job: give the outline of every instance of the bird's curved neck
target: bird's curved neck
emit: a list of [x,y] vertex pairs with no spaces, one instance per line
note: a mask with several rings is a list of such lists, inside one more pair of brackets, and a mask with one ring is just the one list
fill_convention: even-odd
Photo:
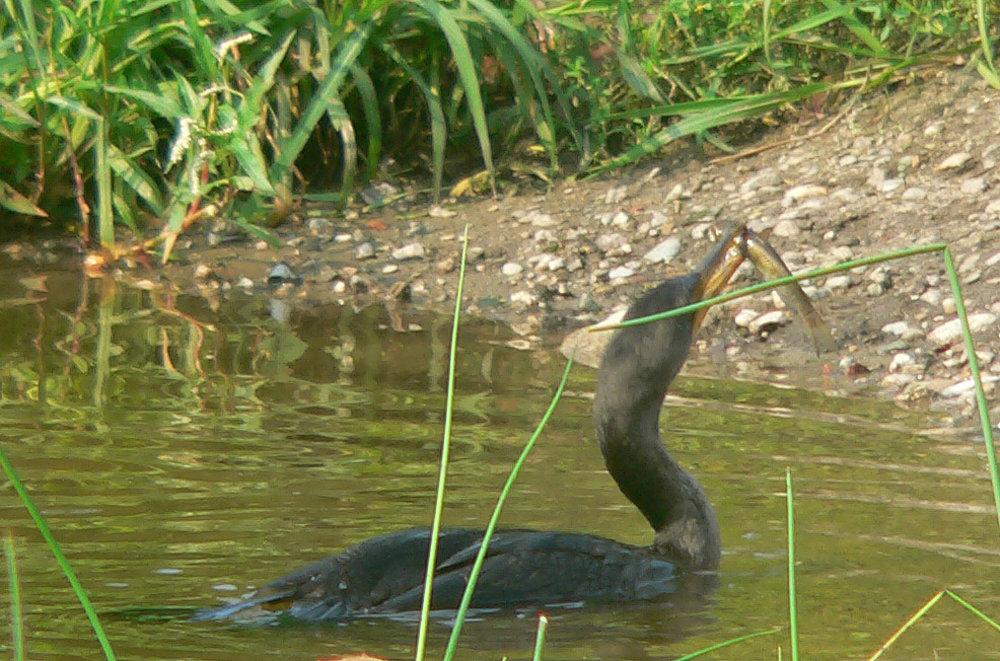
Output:
[[[622,491],[645,516],[656,532],[654,548],[685,569],[715,569],[719,565],[721,544],[717,520],[708,498],[696,478],[677,463],[661,441],[659,430],[660,411],[668,387],[686,359],[694,330],[693,316],[687,315],[618,331],[607,348],[599,371],[595,396],[594,413],[598,437],[607,467]],[[628,312],[627,318],[636,318],[691,303],[697,292],[692,275],[667,281],[638,301]]]

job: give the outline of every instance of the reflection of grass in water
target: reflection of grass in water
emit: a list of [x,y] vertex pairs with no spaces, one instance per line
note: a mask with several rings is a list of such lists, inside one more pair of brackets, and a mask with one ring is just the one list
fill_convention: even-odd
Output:
[[[934,246],[874,257],[767,283],[726,295],[727,300],[806,277],[816,277],[866,264],[889,260],[923,252],[942,251],[951,280],[963,332],[972,378],[976,385],[976,393],[986,447],[997,515],[1000,521],[1000,484],[989,416],[958,278],[947,245]],[[80,601],[107,658],[114,659],[114,654],[84,590],[40,513],[0,447],[0,461],[12,485],[46,541]],[[793,660],[798,658],[797,637],[798,629],[797,594],[795,586],[794,517],[790,472],[786,486],[788,505],[787,529],[788,533],[789,622]],[[473,417],[477,417],[479,402],[476,398],[457,400],[454,395],[455,350],[461,297],[459,292],[452,336],[448,394],[445,399],[447,414],[437,517],[440,513],[452,413],[457,401],[464,401]],[[1000,625],[950,590],[945,589],[938,592],[897,629],[870,658],[876,659],[932,608],[944,595],[948,596],[994,628],[1000,631]],[[17,648],[17,632],[22,630],[23,623],[18,604],[17,579],[12,540],[8,540],[5,550],[13,600],[11,610]],[[562,384],[541,424],[516,465],[500,498],[490,525],[495,524],[505,497],[523,461],[557,402],[568,377],[569,364]],[[744,405],[772,408],[784,389],[775,389],[762,396],[748,388],[739,398]],[[682,657],[686,659],[694,658],[713,650],[777,631],[766,630],[734,638]],[[839,409],[816,397],[813,405],[820,410],[840,413]],[[108,377],[106,346],[99,345],[98,354],[104,356],[101,381]],[[859,417],[872,421],[878,421],[880,408],[876,406]],[[447,657],[453,654],[460,626],[455,626]],[[798,392],[793,400],[781,405],[790,408],[803,405]],[[720,299],[713,299],[697,305],[703,307],[716,303]],[[464,601],[466,606],[474,583],[474,578]],[[853,403],[849,408],[851,414],[858,415]],[[486,550],[489,541],[484,540],[482,555]],[[692,386],[698,386],[698,380],[688,380]],[[464,617],[464,608],[459,611],[458,618]],[[540,630],[538,640],[544,640],[544,634]],[[421,622],[426,627],[426,615]]]

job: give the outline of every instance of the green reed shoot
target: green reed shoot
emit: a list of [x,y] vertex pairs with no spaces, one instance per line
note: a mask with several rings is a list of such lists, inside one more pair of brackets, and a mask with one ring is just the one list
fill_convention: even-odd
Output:
[[798,661],[798,633],[797,600],[794,531],[794,501],[792,485],[792,478],[790,468],[786,468],[787,527],[788,584],[789,602],[789,627],[792,661]]
[[422,661],[425,655],[430,609],[439,535],[441,524],[449,458],[454,398],[455,375],[457,358],[458,335],[465,275],[469,232],[469,226],[466,224],[463,237],[461,261],[456,294],[449,358],[445,416],[437,491],[430,535],[424,590],[415,656],[415,661]]
[[470,575],[469,580],[456,616],[447,648],[443,660],[449,661],[453,659],[462,628],[482,566],[488,551],[488,547],[501,513],[502,508],[524,463],[560,400],[574,361],[568,360],[562,379],[550,404],[529,441],[525,446],[513,467],[503,488],[486,529]]
[[11,602],[12,642],[14,650],[14,660],[19,661],[24,661],[25,657],[24,648],[23,623],[23,614],[21,605],[20,584],[13,536],[9,531],[4,540],[4,553],[6,561]]
[[45,540],[85,611],[106,658],[110,661],[115,661],[115,656],[95,610],[88,596],[44,518],[17,474],[0,445],[0,463],[9,480],[11,485],[16,492],[35,523],[36,527]]
[[546,634],[549,622],[548,618],[545,614],[541,614],[538,619],[538,625],[533,657],[533,661],[542,661],[543,656],[542,653],[544,646]]

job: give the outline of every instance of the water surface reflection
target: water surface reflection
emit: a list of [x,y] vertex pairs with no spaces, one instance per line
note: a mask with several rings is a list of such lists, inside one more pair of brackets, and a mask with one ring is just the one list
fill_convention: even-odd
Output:
[[[449,319],[415,310],[291,304],[288,321],[274,320],[268,295],[197,296],[84,280],[70,269],[23,278],[6,269],[0,277],[0,426],[5,450],[38,501],[105,619],[117,652],[122,658],[179,659],[313,658],[360,650],[400,659],[409,656],[415,629],[410,623],[381,620],[334,626],[236,629],[171,621],[142,623],[111,616],[118,609],[204,605],[234,595],[365,537],[425,523],[430,517],[444,398]],[[937,589],[950,586],[989,614],[1000,614],[996,520],[980,448],[974,440],[942,440],[910,432],[921,420],[885,405],[749,384],[688,377],[678,384],[666,410],[664,432],[677,456],[701,478],[719,513],[725,548],[720,587],[707,606],[604,607],[553,612],[547,658],[671,658],[738,635],[785,625],[784,468],[791,465],[797,484],[800,629],[803,650],[817,660],[865,655]],[[469,318],[462,329],[447,525],[482,526],[510,467],[548,402],[564,363],[552,351],[517,351],[508,328]],[[589,418],[593,371],[580,369],[530,462],[503,519],[505,525],[587,532],[643,544],[651,537],[645,523],[603,471]],[[32,659],[93,658],[99,651],[64,581],[19,503],[7,488],[0,493],[0,515],[16,536]],[[894,658],[1000,658],[991,632],[956,609],[941,608],[927,625],[907,634]],[[528,658],[533,637],[533,614],[504,613],[475,620],[465,629],[466,658]],[[788,640],[785,632],[747,642],[724,658],[771,658]],[[442,647],[448,627],[437,620],[430,644]],[[9,641],[8,620],[0,617],[0,639]]]

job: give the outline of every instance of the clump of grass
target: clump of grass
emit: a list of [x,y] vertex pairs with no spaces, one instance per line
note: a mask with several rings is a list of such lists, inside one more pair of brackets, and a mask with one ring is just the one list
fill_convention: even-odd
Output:
[[169,251],[179,233],[202,221],[222,216],[255,235],[274,241],[266,226],[281,221],[295,200],[319,186],[340,191],[324,197],[346,205],[359,183],[389,175],[379,168],[391,156],[406,168],[427,167],[433,192],[442,187],[447,156],[477,152],[490,187],[495,188],[496,154],[511,154],[520,140],[530,138],[545,156],[545,165],[534,169],[544,178],[558,169],[594,174],[630,164],[687,135],[730,149],[721,127],[775,115],[787,106],[882,84],[907,67],[958,53],[974,57],[980,73],[999,87],[991,44],[996,32],[984,0],[966,4],[923,0],[914,3],[765,0],[634,2],[630,0],[572,0],[536,6],[529,0],[319,0],[274,0],[246,8],[224,0],[149,3],[127,0],[68,6],[53,0],[7,0],[0,26],[0,207],[20,216],[75,218],[83,242],[90,243],[92,228],[105,251],[114,252],[116,223],[141,236],[152,226],[163,229],[159,238],[136,249]]

